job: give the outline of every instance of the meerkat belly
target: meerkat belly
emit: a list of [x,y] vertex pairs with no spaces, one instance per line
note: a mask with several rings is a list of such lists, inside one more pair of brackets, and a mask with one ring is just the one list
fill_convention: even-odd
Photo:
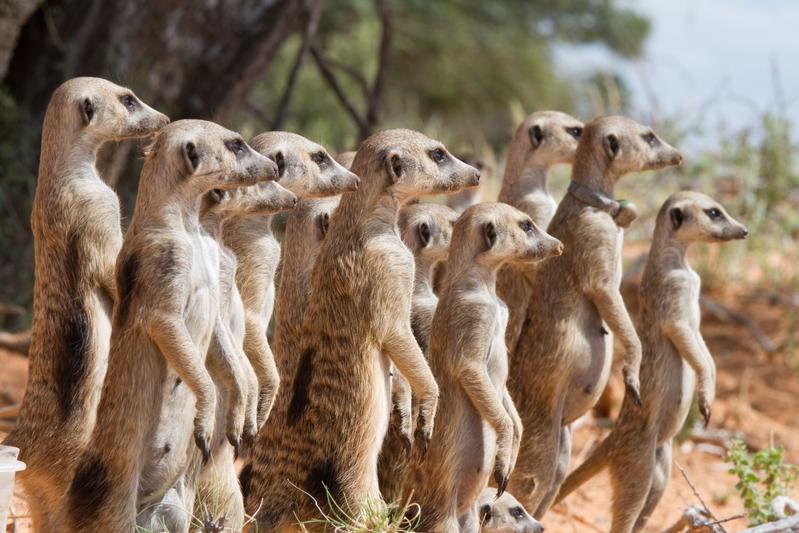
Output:
[[497,318],[488,355],[487,366],[488,373],[499,397],[502,397],[508,376],[508,362],[507,351],[505,341],[505,332],[508,322],[508,307],[503,303],[497,300],[496,313]]
[[661,376],[672,376],[664,386],[665,392],[661,409],[660,431],[658,437],[658,442],[661,443],[674,437],[680,430],[685,422],[693,401],[696,382],[696,374],[690,366],[671,346],[666,340],[662,349],[667,353],[662,354],[666,368],[662,370]]
[[593,407],[601,395],[609,376],[612,360],[612,340],[607,328],[593,304],[586,299],[581,297],[577,312],[570,324],[571,351],[569,355],[572,377],[566,399],[564,418],[566,423],[571,423]]

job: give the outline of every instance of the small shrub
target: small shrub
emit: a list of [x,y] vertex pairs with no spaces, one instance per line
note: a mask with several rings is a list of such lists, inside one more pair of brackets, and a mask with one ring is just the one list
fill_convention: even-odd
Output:
[[776,447],[772,446],[754,453],[750,452],[744,442],[734,438],[725,461],[731,465],[729,473],[736,475],[739,480],[735,487],[742,499],[750,521],[750,525],[758,525],[779,519],[773,514],[772,503],[777,496],[785,496],[792,485],[799,475],[799,467],[784,463],[784,449],[780,446]]

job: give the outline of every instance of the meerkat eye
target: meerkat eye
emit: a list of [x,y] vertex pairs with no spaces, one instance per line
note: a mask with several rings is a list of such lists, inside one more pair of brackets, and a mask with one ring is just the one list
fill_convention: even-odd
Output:
[[432,150],[429,154],[430,158],[437,164],[440,165],[447,160],[447,155],[446,151],[440,148]]
[[582,128],[578,127],[569,127],[571,128],[566,128],[566,132],[575,138],[579,140],[581,136],[582,132]]
[[532,235],[534,231],[533,226],[533,224],[531,220],[524,220],[519,223],[520,228],[528,235]]
[[648,132],[642,136],[643,140],[651,147],[656,147],[659,143],[659,142],[657,138],[653,132]]
[[719,209],[715,208],[711,208],[706,210],[706,214],[708,215],[711,220],[718,220],[722,218],[722,213]]
[[509,510],[510,514],[514,519],[519,520],[523,518],[524,516],[524,512],[522,508],[520,507],[514,507]]
[[227,148],[236,155],[237,159],[241,157],[247,153],[246,143],[240,139],[235,139],[226,143]]
[[134,95],[130,94],[125,94],[120,99],[121,103],[127,108],[129,112],[135,111],[138,107],[138,101]]
[[486,504],[485,504],[481,507],[480,512],[480,517],[483,522],[487,521],[491,519],[491,509],[490,505]]
[[311,155],[313,162],[320,166],[324,165],[328,162],[328,158],[326,153],[322,151],[318,151]]

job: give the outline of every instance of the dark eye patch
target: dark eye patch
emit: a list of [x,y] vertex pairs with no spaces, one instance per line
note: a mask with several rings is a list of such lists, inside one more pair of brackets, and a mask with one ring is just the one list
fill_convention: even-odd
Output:
[[566,132],[574,138],[579,140],[582,134],[582,128],[578,127],[569,127],[565,128]]
[[723,219],[723,213],[717,208],[710,208],[705,210],[706,213],[711,220],[718,220]]
[[438,149],[431,150],[429,153],[430,158],[437,164],[440,165],[447,160],[447,155],[446,151],[440,148],[436,148]]
[[129,112],[132,112],[139,108],[139,103],[135,96],[131,94],[127,94],[120,97],[121,103],[127,108]]
[[528,220],[521,220],[523,221],[519,222],[519,226],[526,234],[531,235],[533,234],[533,225],[532,221]]
[[241,139],[233,139],[225,143],[227,148],[236,155],[237,158],[241,158],[243,156],[247,154],[247,147],[245,142]]
[[652,133],[651,131],[641,136],[643,139],[650,147],[654,147],[658,145],[659,141],[653,132]]
[[322,151],[319,151],[311,154],[311,158],[314,163],[320,166],[324,165],[329,161],[328,157],[326,153]]
[[525,514],[524,510],[520,507],[516,506],[518,507],[514,507],[509,510],[510,514],[514,519],[518,520],[523,519]]

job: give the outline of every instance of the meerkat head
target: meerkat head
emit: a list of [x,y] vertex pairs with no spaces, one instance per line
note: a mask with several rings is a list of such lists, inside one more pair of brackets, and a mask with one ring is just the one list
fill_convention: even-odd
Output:
[[342,152],[335,156],[335,159],[339,164],[348,169],[351,169],[352,163],[354,159],[356,152],[354,151],[346,151]]
[[478,186],[480,175],[476,169],[452,156],[440,142],[433,140],[418,132],[404,129],[395,129],[382,131],[371,136],[362,142],[352,164],[353,171],[364,178],[370,177],[370,187],[380,191],[388,191],[403,201],[427,194],[452,193],[467,187]]
[[296,195],[273,180],[248,187],[228,190],[220,189],[213,189],[203,196],[201,208],[201,213],[206,212],[217,214],[226,219],[235,217],[262,216],[276,213],[294,208],[297,203]]
[[278,166],[280,184],[301,197],[323,197],[356,190],[360,181],[358,177],[333,159],[324,147],[297,134],[285,132],[267,132],[254,137],[251,142],[253,147],[260,153],[272,159]]
[[744,239],[748,234],[747,228],[729,215],[721,204],[704,194],[692,191],[683,191],[672,194],[666,201],[658,214],[657,225],[661,227],[666,227],[677,239],[686,244],[694,242],[721,242],[738,239]]
[[153,109],[136,97],[132,91],[101,78],[77,77],[65,82],[55,90],[48,107],[47,115],[60,122],[64,126],[98,142],[112,141],[146,136],[169,124],[169,117]]
[[171,185],[186,190],[189,196],[199,196],[213,189],[230,189],[254,185],[259,182],[277,179],[277,167],[274,162],[258,153],[245,143],[239,134],[212,122],[200,120],[179,120],[168,125],[159,131],[146,153],[144,174],[164,177],[172,181]]
[[556,111],[541,111],[529,115],[518,127],[514,135],[511,146],[511,150],[518,150],[524,154],[525,162],[535,162],[540,164],[551,165],[562,163],[572,163],[584,127],[583,123],[567,114]]
[[[496,268],[505,263],[527,264],[562,254],[563,248],[562,243],[539,228],[528,215],[510,205],[498,202],[485,202],[467,208],[456,222],[453,234],[451,248],[455,250],[470,250],[469,255],[477,262]],[[451,258],[462,261],[467,257]]]
[[599,161],[617,179],[627,173],[648,170],[655,170],[680,164],[683,157],[676,149],[659,138],[651,128],[640,124],[630,118],[619,116],[598,117],[585,126],[577,151],[576,159],[595,166]]
[[476,502],[480,524],[480,531],[486,533],[543,533],[544,529],[542,525],[529,514],[514,496],[507,492],[496,499],[496,488],[485,488]]
[[399,217],[399,225],[402,239],[405,244],[417,258],[424,257],[430,264],[446,260],[452,234],[452,228],[458,217],[456,212],[443,204],[427,203],[418,202],[407,205],[401,209]]

